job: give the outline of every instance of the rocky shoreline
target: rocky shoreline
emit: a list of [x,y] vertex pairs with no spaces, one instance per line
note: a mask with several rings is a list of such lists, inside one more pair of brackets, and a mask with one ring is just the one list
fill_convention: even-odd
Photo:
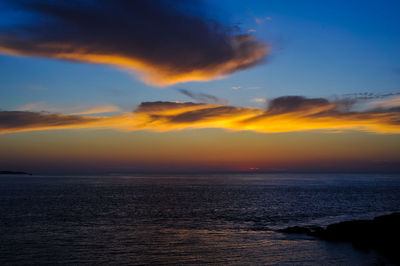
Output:
[[390,260],[397,264],[400,264],[399,240],[400,238],[400,213],[393,213],[388,215],[378,216],[371,220],[355,220],[347,221],[331,224],[324,228],[316,226],[295,226],[277,230],[282,233],[297,234],[301,234],[319,238],[320,240],[346,242],[351,243],[356,249],[371,250],[375,250],[386,256]]

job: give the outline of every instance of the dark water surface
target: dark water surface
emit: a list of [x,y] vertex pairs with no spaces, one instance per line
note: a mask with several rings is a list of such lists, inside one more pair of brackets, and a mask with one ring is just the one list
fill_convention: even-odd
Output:
[[290,236],[275,232],[275,229],[293,225],[311,224],[324,225],[337,221],[371,217],[400,210],[400,175],[362,174],[221,174],[217,175],[161,175],[53,177],[49,176],[18,177],[0,176],[0,265],[77,264],[129,265],[136,264],[199,264],[203,263],[249,265],[373,265],[384,263],[386,259],[375,253],[357,251],[347,244],[328,243],[303,236]]

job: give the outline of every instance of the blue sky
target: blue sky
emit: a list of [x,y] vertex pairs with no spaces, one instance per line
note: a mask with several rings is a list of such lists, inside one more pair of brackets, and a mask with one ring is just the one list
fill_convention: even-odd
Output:
[[[400,4],[395,1],[216,1],[204,2],[203,12],[229,26],[238,25],[243,33],[253,28],[255,37],[269,45],[270,52],[265,63],[245,71],[235,73],[226,78],[205,82],[190,82],[177,84],[163,88],[146,85],[125,71],[121,71],[111,66],[75,63],[50,59],[18,57],[0,55],[0,80],[1,86],[0,95],[3,109],[13,109],[31,103],[44,102],[51,105],[92,104],[113,104],[129,109],[143,101],[161,100],[166,101],[191,100],[176,90],[182,88],[214,95],[227,100],[231,104],[245,106],[258,106],[263,103],[253,103],[252,98],[270,98],[286,95],[302,95],[310,97],[325,97],[350,93],[366,92],[383,93],[398,92],[400,79],[399,68],[400,48],[400,18],[397,16]],[[2,24],[10,23],[13,12],[2,18]],[[233,91],[232,87],[241,87]]]
[[[63,172],[184,170],[293,171],[400,171],[400,87],[400,1],[213,1],[111,1],[81,0],[53,2],[49,0],[0,0],[0,147],[0,168],[25,170],[40,173]],[[265,45],[269,48],[264,61],[260,62],[266,52]]]

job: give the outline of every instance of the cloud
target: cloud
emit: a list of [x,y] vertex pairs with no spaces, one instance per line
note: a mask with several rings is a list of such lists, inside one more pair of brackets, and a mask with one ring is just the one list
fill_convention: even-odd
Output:
[[241,108],[229,106],[216,106],[214,107],[204,108],[202,109],[190,111],[175,115],[169,117],[168,121],[172,123],[192,123],[214,121],[218,122],[222,120],[222,121],[233,118],[235,119],[244,115],[252,114],[251,109],[247,108]]
[[267,21],[272,21],[272,17],[268,16],[264,17],[255,17],[255,21],[257,24],[261,24]]
[[216,104],[226,102],[213,95],[202,93],[195,93],[185,89],[178,89],[178,91],[187,96],[199,102],[203,102],[207,103]]
[[267,101],[267,99],[265,98],[253,98],[249,101],[256,103],[264,103],[264,105]]
[[[400,133],[400,110],[391,110],[393,109],[375,111],[369,110],[361,112],[349,111],[347,105],[345,109],[343,106],[346,101],[342,100],[329,101],[323,98],[308,98],[297,96],[285,96],[271,100],[267,109],[218,105],[199,104],[189,110],[183,103],[174,103],[174,113],[166,112],[164,108],[154,111],[157,103],[153,103],[152,112],[140,112],[140,116],[136,116],[135,119],[140,120],[140,124],[135,124],[138,128],[158,131],[177,130],[191,128],[221,128],[231,130],[249,130],[258,132],[271,133],[314,130],[325,130],[336,132],[339,130],[357,130],[378,133]],[[165,106],[166,102],[160,102],[160,106]],[[138,109],[142,109],[140,105]],[[180,106],[184,108],[177,108]]]
[[268,114],[280,114],[285,113],[306,111],[310,112],[321,112],[319,111],[332,108],[332,104],[327,99],[321,98],[307,98],[299,96],[285,96],[283,97],[276,98],[270,101],[268,108]]
[[159,0],[135,1],[116,0],[112,1],[97,0],[89,1],[78,0],[64,1],[36,0],[31,1],[17,0],[8,0],[9,5],[15,6],[31,15],[30,18],[38,18],[33,22],[20,21],[0,30],[0,53],[16,55],[42,57],[98,64],[107,64],[130,71],[146,83],[158,86],[164,86],[186,81],[204,81],[223,77],[238,71],[249,68],[262,62],[267,52],[267,46],[254,39],[252,35],[236,33],[234,28],[227,27],[215,21],[207,20],[183,10],[184,1]]
[[379,100],[370,102],[370,106],[374,107],[375,108],[391,108],[400,107],[400,96],[399,96],[392,98],[383,100]]
[[331,132],[338,132],[348,130],[356,130],[377,133],[385,133],[400,134],[400,108],[384,108],[361,111],[352,111],[349,105],[343,108],[343,100],[330,100],[322,98],[307,98],[299,96],[286,96],[273,99],[269,102],[268,109],[244,107],[238,107],[226,105],[186,102],[142,102],[132,113],[124,113],[112,116],[100,116],[68,115],[23,111],[0,111],[0,133],[6,133],[24,131],[54,129],[91,128],[103,128],[130,131],[143,130],[165,131],[204,128],[218,128],[237,131],[244,130],[266,133],[273,133],[314,130],[325,130]]
[[17,109],[20,111],[32,111],[43,110],[43,108],[45,105],[45,103],[43,102],[35,102],[37,103],[32,103],[26,104],[22,106],[19,108]]
[[70,114],[72,115],[82,115],[95,114],[110,113],[119,112],[122,110],[117,106],[109,105],[107,106],[101,106],[92,108],[78,112]]
[[23,131],[41,130],[50,129],[73,128],[78,128],[82,125],[85,125],[85,127],[97,121],[97,118],[93,118],[77,116],[47,113],[43,112],[17,111],[0,111],[0,133],[18,132]]
[[342,95],[346,98],[351,99],[361,100],[365,100],[382,99],[390,97],[399,96],[400,94],[400,92],[386,93],[379,94],[370,92],[363,92],[359,93],[351,93]]
[[88,108],[87,106],[79,105],[71,105],[57,106],[49,105],[44,102],[37,102],[35,103],[30,103],[22,106],[18,108],[18,111],[33,111],[38,112],[45,111],[55,113],[67,113],[71,115],[82,115],[95,114],[110,113],[119,112],[122,110],[117,106],[112,105],[96,106]]
[[237,86],[232,86],[232,89],[235,90],[243,89],[248,90],[256,90],[264,88],[261,86],[259,86],[245,87]]
[[182,103],[178,102],[173,102],[157,101],[155,102],[142,102],[134,111],[134,113],[147,113],[149,114],[162,112],[165,113],[176,113],[176,111],[181,112],[181,111],[192,110],[202,108],[207,105],[202,103],[198,103],[186,102]]

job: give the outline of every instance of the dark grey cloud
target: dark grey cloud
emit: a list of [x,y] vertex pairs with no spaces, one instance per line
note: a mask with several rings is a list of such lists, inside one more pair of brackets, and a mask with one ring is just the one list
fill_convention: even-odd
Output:
[[246,108],[241,108],[229,106],[220,106],[218,107],[206,108],[198,110],[184,112],[173,116],[169,116],[168,119],[171,123],[186,123],[190,122],[193,123],[214,118],[224,119],[224,117],[235,116],[240,114],[246,111]]
[[184,108],[191,107],[200,106],[205,105],[201,103],[183,102],[185,103],[175,102],[160,101],[156,101],[154,102],[142,102],[134,111],[134,113],[138,113],[157,112],[167,111],[171,110]]
[[79,116],[69,115],[54,114],[43,112],[17,111],[0,111],[0,132],[5,131],[10,131],[27,130],[31,129],[51,127],[53,128],[69,126],[84,124],[97,121],[99,119]]
[[198,93],[192,92],[188,90],[184,89],[178,89],[178,91],[192,99],[199,102],[205,103],[216,104],[220,104],[226,102],[213,95],[202,93]]
[[279,97],[274,99],[270,101],[267,109],[268,113],[278,114],[283,113],[294,112],[322,106],[326,106],[331,104],[327,99],[321,98],[307,98],[300,96],[285,96]]
[[145,81],[159,85],[167,85],[183,81],[210,79],[248,68],[262,62],[266,51],[266,46],[255,40],[248,34],[236,34],[234,29],[201,17],[183,8],[187,4],[195,5],[184,1],[160,0],[85,0],[56,1],[46,0],[6,0],[10,5],[36,16],[34,23],[22,21],[6,28],[0,29],[0,52],[6,53],[65,59],[86,62],[111,64],[135,70],[143,74]]

